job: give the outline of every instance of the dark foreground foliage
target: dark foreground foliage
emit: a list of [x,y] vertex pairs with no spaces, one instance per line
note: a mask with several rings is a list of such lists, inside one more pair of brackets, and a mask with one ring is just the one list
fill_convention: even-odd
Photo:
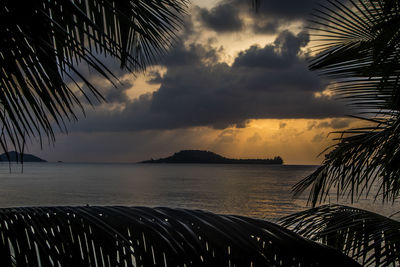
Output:
[[310,188],[309,201],[314,205],[325,200],[331,189],[335,188],[338,197],[347,196],[354,200],[362,195],[370,192],[375,183],[380,184],[375,196],[389,202],[397,199],[400,194],[400,68],[399,60],[400,52],[400,2],[392,0],[358,0],[350,1],[332,0],[317,9],[312,19],[312,29],[317,31],[315,35],[318,44],[315,52],[319,52],[311,62],[310,68],[322,75],[331,79],[335,85],[332,91],[358,112],[356,117],[361,119],[366,123],[366,127],[346,130],[340,133],[339,141],[326,156],[322,166],[313,173],[298,183],[294,188],[295,193],[299,194]]
[[351,207],[338,205],[325,205],[319,207],[288,216],[282,219],[280,223],[289,229],[305,237],[315,241],[319,241],[323,243],[339,250],[362,263],[365,266],[400,266],[400,222],[375,213]]
[[[337,198],[346,197],[352,202],[365,195],[372,195],[388,203],[397,201],[400,195],[400,43],[400,0],[330,0],[316,8],[311,19],[311,29],[315,32],[316,46],[314,50],[317,54],[311,61],[310,69],[330,79],[334,85],[332,91],[358,112],[356,117],[364,121],[365,126],[339,132],[338,143],[326,154],[324,162],[317,170],[295,185],[294,190],[296,195],[309,190],[309,202],[314,206],[326,200],[335,190]],[[350,207],[338,206],[324,206],[283,218],[283,225],[308,238],[319,241],[336,248],[367,266],[400,266],[400,222],[380,215]]]
[[152,64],[166,52],[176,39],[176,33],[183,21],[181,16],[186,13],[187,0],[141,0],[133,1],[111,0],[28,0],[2,0],[0,8],[0,123],[1,127],[0,144],[4,151],[15,150],[22,152],[27,141],[38,138],[41,143],[43,137],[48,138],[50,142],[54,141],[54,125],[66,131],[66,122],[77,119],[76,107],[84,111],[83,99],[91,103],[94,99],[103,100],[102,94],[94,87],[86,69],[101,76],[116,85],[118,81],[117,75],[106,66],[105,58],[111,58],[120,64],[121,68],[130,71],[143,71],[147,65]]
[[360,266],[349,258],[337,251],[305,239],[273,223],[239,216],[219,215],[201,211],[165,208],[125,207],[59,207],[17,208],[0,209],[0,261],[3,266],[151,266]]

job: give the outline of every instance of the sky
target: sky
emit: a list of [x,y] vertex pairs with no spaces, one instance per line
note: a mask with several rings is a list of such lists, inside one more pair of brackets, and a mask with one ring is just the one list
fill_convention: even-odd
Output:
[[116,88],[105,79],[81,66],[89,79],[105,96],[107,103],[96,103],[91,107],[81,98],[87,107],[86,116],[80,115],[78,121],[68,124],[68,133],[57,133],[55,144],[40,146],[34,139],[28,147],[28,151],[49,161],[82,162],[137,162],[143,160],[168,156],[183,149],[194,149],[209,150],[227,157],[238,158],[269,158],[280,155],[286,164],[320,164],[324,157],[318,155],[328,146],[334,144],[336,135],[328,133],[358,126],[359,122],[345,116],[352,112],[344,103],[337,100],[331,91],[335,83],[308,70],[308,63],[313,54],[312,50],[313,40],[306,28],[306,22],[312,11],[321,0],[263,0],[257,13],[252,8],[249,0],[192,0],[189,11],[174,47],[155,65],[149,67],[146,72],[133,75],[120,70],[118,63],[106,58],[105,63],[121,80],[122,84]]

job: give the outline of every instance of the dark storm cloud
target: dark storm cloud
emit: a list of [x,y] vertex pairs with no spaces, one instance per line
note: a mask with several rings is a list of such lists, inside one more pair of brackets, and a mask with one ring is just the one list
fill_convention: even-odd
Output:
[[[316,8],[318,3],[322,2],[322,0],[278,0],[280,1],[272,0],[264,0],[260,2],[260,6],[257,12],[247,12],[247,15],[252,18],[253,22],[252,28],[255,33],[266,34],[271,34],[278,33],[280,28],[294,22],[303,22],[303,23],[309,19],[313,9]],[[246,1],[242,0],[233,0],[237,2],[235,6],[239,8],[244,5]]]
[[264,18],[259,20],[254,20],[253,29],[253,30],[255,33],[264,34],[273,34],[277,32],[282,23],[283,22],[277,19],[270,19]]
[[[129,101],[129,97],[127,96],[126,91],[132,87],[133,83],[129,80],[122,80],[118,82],[118,83],[114,85],[107,80],[103,77],[98,76],[92,77],[92,83],[95,87],[98,92],[103,96],[104,100],[98,99],[92,94],[86,94],[86,96],[79,94],[79,99],[82,104],[90,104],[96,106],[101,105],[104,101],[107,103],[124,103]],[[83,84],[82,88],[85,92],[89,92],[88,86]]]
[[223,3],[223,4],[218,5],[210,10],[203,8],[198,8],[197,13],[198,11],[198,18],[203,24],[205,26],[217,32],[229,32],[240,31],[244,24],[242,20],[239,15],[239,11],[234,5],[230,4]]
[[[318,3],[322,3],[323,0],[278,0],[280,1],[274,0],[262,0],[259,7],[258,12],[253,16],[261,15],[265,17],[270,16],[283,19],[290,20],[303,20],[307,18],[310,14],[314,8],[316,8]],[[234,2],[240,3],[242,5],[246,4],[246,0],[235,0]]]
[[[315,9],[319,8],[321,3],[323,5],[329,2],[325,0],[261,0],[259,8],[257,12],[251,12],[256,17],[259,15],[266,17],[271,16],[278,19],[293,20],[304,20],[308,19]],[[238,7],[242,7],[247,4],[248,6],[248,0],[229,0],[225,3],[231,3]],[[342,0],[341,3],[346,4],[347,0]]]
[[235,67],[245,66],[246,67],[255,67],[275,69],[287,68],[296,63],[303,62],[305,60],[298,57],[301,48],[307,45],[309,41],[309,35],[305,32],[300,32],[297,36],[288,31],[283,31],[276,39],[274,43],[261,48],[255,45],[244,51],[240,52],[233,65]]
[[300,49],[307,44],[308,38],[306,33],[302,32],[296,35],[289,32],[284,32],[278,36],[273,44],[262,47],[252,47],[240,53],[232,66],[218,62],[218,51],[210,46],[194,44],[187,47],[180,45],[165,59],[165,65],[167,72],[162,76],[153,72],[152,78],[153,82],[161,83],[160,89],[150,94],[143,95],[134,101],[126,103],[126,108],[122,111],[97,111],[93,114],[76,130],[93,131],[125,131],[155,129],[172,129],[199,126],[209,126],[219,129],[234,125],[238,127],[244,127],[249,119],[276,118],[322,118],[340,116],[346,113],[342,104],[325,97],[315,97],[315,93],[324,90],[326,83],[313,73],[309,71]]
[[205,62],[209,63],[213,63],[219,60],[219,51],[213,48],[209,45],[199,44],[195,44],[193,43],[188,45],[187,48],[182,42],[177,44],[171,52],[162,60],[162,64],[168,68],[173,68],[183,66],[196,66],[201,65]]
[[215,7],[210,10],[203,8],[198,8],[198,20],[205,26],[217,32],[228,32],[239,31],[243,28],[244,22],[243,17],[251,18],[253,31],[256,33],[267,34],[273,34],[278,32],[280,27],[296,21],[305,21],[313,10],[321,0],[266,0],[260,1],[260,5],[257,11],[251,8],[250,1],[246,0],[224,0]]

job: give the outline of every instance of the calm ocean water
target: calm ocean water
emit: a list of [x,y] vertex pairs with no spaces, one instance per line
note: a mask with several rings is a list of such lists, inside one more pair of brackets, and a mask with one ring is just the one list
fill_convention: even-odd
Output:
[[[306,208],[306,196],[293,201],[290,191],[293,184],[313,171],[316,166],[297,166],[285,165],[281,166],[263,165],[155,164],[87,164],[57,163],[25,163],[21,174],[21,165],[12,164],[10,173],[8,164],[2,163],[0,167],[0,207],[74,205],[111,205],[148,206],[152,207],[163,206],[207,210],[217,213],[242,215],[266,219],[274,219]],[[363,199],[356,206],[389,215],[395,211],[400,210],[399,206],[382,205],[379,201],[375,202]],[[341,202],[347,204],[345,200]]]

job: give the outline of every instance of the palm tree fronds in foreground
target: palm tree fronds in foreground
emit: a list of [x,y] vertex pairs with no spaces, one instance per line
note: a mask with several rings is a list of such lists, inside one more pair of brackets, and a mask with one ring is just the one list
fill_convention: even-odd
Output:
[[375,192],[377,196],[381,195],[385,201],[394,201],[400,194],[400,79],[400,2],[391,0],[356,0],[346,1],[332,0],[327,4],[322,6],[315,11],[311,28],[316,30],[315,35],[318,53],[311,63],[310,68],[331,79],[334,84],[333,91],[358,112],[356,117],[364,120],[368,126],[357,129],[352,129],[340,132],[339,142],[326,157],[322,165],[317,171],[298,183],[294,188],[294,193],[299,194],[311,186],[311,191],[309,199],[313,205],[325,199],[332,187],[336,188],[338,198],[342,196],[348,196],[353,200],[363,194],[368,194],[377,182],[380,186],[379,190]]
[[39,0],[2,0],[0,10],[0,116],[1,128],[0,143],[5,151],[10,151],[6,145],[10,144],[17,150],[22,151],[27,139],[47,137],[50,141],[54,141],[53,124],[65,130],[64,120],[76,120],[74,106],[82,108],[81,99],[85,98],[90,102],[90,95],[102,101],[102,96],[92,84],[88,76],[80,67],[80,63],[114,84],[119,80],[100,58],[111,57],[118,61],[122,67],[130,71],[144,70],[147,64],[151,64],[170,47],[176,38],[176,33],[182,23],[181,15],[185,13],[187,0],[146,0],[130,1],[108,0],[59,0],[55,1]]
[[129,266],[360,266],[356,262],[335,250],[305,239],[278,225],[269,222],[239,216],[219,215],[201,211],[165,208],[125,207],[60,207],[16,208],[0,209],[0,263],[9,266]]
[[363,264],[363,266],[398,266],[400,263],[400,222],[394,220],[378,214],[356,208],[338,205],[325,205],[284,217],[280,220],[280,224],[310,240],[318,241],[337,249]]

